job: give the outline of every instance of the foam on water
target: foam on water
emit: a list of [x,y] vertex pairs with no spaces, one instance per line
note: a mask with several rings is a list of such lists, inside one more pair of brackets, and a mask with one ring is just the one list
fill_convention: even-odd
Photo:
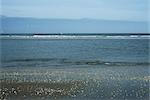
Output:
[[148,35],[124,35],[126,36],[122,35],[28,35],[30,36],[26,35],[0,35],[0,39],[145,39],[150,38],[150,36]]

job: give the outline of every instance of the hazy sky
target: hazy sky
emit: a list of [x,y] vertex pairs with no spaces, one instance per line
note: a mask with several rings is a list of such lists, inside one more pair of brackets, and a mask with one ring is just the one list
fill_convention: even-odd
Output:
[[136,21],[147,21],[148,19],[148,8],[149,0],[2,0],[1,5],[2,3],[2,10],[1,15],[8,16],[23,17],[27,17],[46,18],[57,18],[76,19],[80,19],[84,18],[95,19],[115,20],[119,20]]

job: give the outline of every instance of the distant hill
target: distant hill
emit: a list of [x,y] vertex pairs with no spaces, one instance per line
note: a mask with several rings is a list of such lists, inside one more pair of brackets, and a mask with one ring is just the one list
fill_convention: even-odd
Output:
[[125,21],[120,21],[104,20],[86,19],[42,19],[30,18],[12,17],[6,17],[2,16],[1,19],[1,25],[0,32],[7,33],[148,33],[148,22],[143,22]]

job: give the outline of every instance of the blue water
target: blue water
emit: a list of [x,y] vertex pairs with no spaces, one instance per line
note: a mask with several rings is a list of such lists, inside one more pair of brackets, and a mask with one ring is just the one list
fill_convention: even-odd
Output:
[[2,61],[21,60],[29,59],[29,60],[36,59],[40,61],[40,59],[67,59],[72,61],[75,60],[96,60],[112,62],[148,62],[149,49],[149,40],[147,39],[113,39],[87,40],[13,40],[9,39],[11,40],[1,40],[1,43]]
[[[1,80],[9,82],[29,82],[54,83],[61,83],[59,89],[63,87],[67,83],[71,83],[71,86],[73,89],[68,90],[66,95],[61,98],[61,95],[57,96],[60,98],[73,99],[94,99],[99,100],[111,99],[115,100],[118,99],[122,100],[126,99],[135,100],[139,99],[142,100],[148,100],[149,96],[149,63],[149,39],[85,39],[81,39],[77,40],[73,39],[56,39],[58,40],[52,39],[47,40],[43,39],[35,40],[37,39],[1,39]],[[33,89],[43,89],[48,92],[48,87],[38,86],[37,87],[33,85]],[[53,94],[46,96],[46,98],[52,98],[55,96]],[[54,91],[58,91],[57,87]],[[44,94],[41,96],[45,97]]]

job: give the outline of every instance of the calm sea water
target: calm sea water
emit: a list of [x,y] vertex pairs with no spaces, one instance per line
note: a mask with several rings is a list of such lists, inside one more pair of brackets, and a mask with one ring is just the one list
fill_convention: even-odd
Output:
[[149,47],[149,40],[147,39],[114,39],[86,40],[13,40],[9,39],[11,40],[1,40],[2,63],[4,61],[14,61],[28,60],[40,62],[40,60],[53,60],[54,63],[56,61],[54,60],[59,60],[64,59],[72,61],[87,60],[97,60],[109,62],[148,62]]
[[[148,100],[149,96],[149,79],[150,81],[149,72],[149,39],[86,39],[87,40],[81,39],[77,40],[71,39],[66,40],[60,39],[55,40],[51,40],[38,39],[40,40],[32,39],[2,39],[1,42],[1,76],[0,76],[2,84],[9,83],[8,85],[2,85],[1,96],[8,99],[19,98],[30,99],[34,98],[51,99],[55,98],[62,99],[100,99],[104,100],[107,99],[121,99],[119,100],[128,99],[135,100],[139,99],[144,100]],[[9,92],[13,87],[18,94],[12,94]],[[20,89],[25,91],[19,94],[18,86],[20,86]],[[21,87],[22,85],[17,84],[25,84],[26,81],[26,87]],[[7,92],[2,90],[6,88],[9,87]],[[3,91],[5,95],[8,92],[9,96],[3,95]],[[12,87],[15,82],[16,86]],[[38,85],[34,85],[36,81]],[[29,90],[26,90],[27,86]],[[33,92],[27,92],[30,90]]]

